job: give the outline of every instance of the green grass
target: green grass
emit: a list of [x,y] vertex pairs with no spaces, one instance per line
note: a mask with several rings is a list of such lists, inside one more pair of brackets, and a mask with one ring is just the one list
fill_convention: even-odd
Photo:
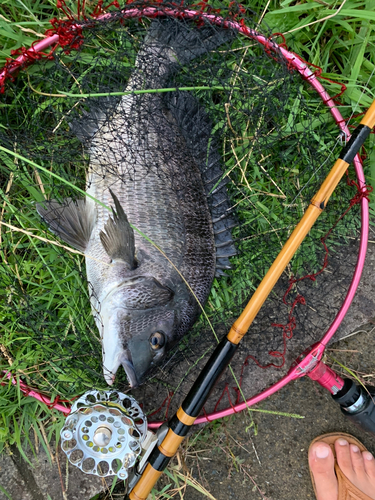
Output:
[[[9,369],[9,363],[27,383],[35,384],[53,398],[59,394],[69,398],[75,396],[94,386],[104,388],[104,381],[96,375],[97,363],[90,355],[101,353],[98,335],[90,310],[82,257],[36,240],[28,234],[6,229],[4,225],[1,229],[2,240],[0,278],[4,285],[0,291],[0,314],[2,355],[0,359],[0,369]],[[338,2],[334,1],[272,1],[266,5],[264,1],[244,2],[275,32],[282,32],[294,51],[310,62],[321,67],[325,86],[331,95],[338,94],[342,82],[348,87],[341,99],[343,116],[362,113],[374,99],[375,79],[375,0]],[[286,216],[281,200],[271,194],[281,195],[287,184],[304,175],[308,180],[310,173],[300,170],[300,155],[309,156],[308,144],[303,152],[292,149],[287,140],[283,146],[292,170],[290,177],[273,184],[251,155],[242,159],[241,154],[252,145],[244,131],[222,153],[227,170],[236,172],[239,179],[243,171],[249,174],[239,188],[250,197],[243,201],[236,190],[233,196],[238,196],[238,215],[249,228],[249,234],[268,234],[282,218],[286,231],[294,219]],[[52,186],[48,171],[50,163],[42,165],[47,171],[39,173],[39,181],[32,166],[21,159],[14,160],[2,151],[0,157],[1,220],[30,232],[41,227],[37,214],[24,208],[22,201],[43,201],[39,185]],[[48,440],[57,441],[63,418],[31,398],[24,398],[18,388],[9,384],[0,388],[0,448],[15,443],[23,454],[24,448],[31,446],[31,432],[41,433],[40,425],[47,429]],[[0,68],[12,51],[40,39],[45,30],[50,28],[49,19],[59,15],[54,1],[4,0],[0,6]],[[205,311],[211,318],[216,310],[224,311],[224,319],[233,318],[238,305],[243,303],[250,290],[262,276],[262,270],[257,270],[257,262],[264,249],[259,242],[250,238],[243,243],[243,251],[252,258],[247,266],[239,256],[234,259],[235,268],[228,279],[216,280]],[[307,114],[294,120],[301,103],[297,98],[287,103],[289,114],[285,119],[284,130],[293,129],[300,131],[308,125],[319,140],[322,128],[334,128],[327,113],[323,110],[312,124]],[[32,334],[19,328],[20,319],[28,316],[28,305],[23,296],[32,298],[34,310],[46,313],[36,315]],[[374,136],[370,136],[367,146],[369,179],[375,181],[375,159]],[[84,165],[67,165],[65,183],[72,171],[84,190]],[[301,90],[300,96],[309,101],[312,112],[320,105],[306,90]],[[173,467],[169,473],[168,484],[178,488],[180,479]],[[285,231],[273,233],[272,245],[281,245]],[[297,273],[303,258],[297,255],[290,272]],[[328,155],[335,142],[322,143],[321,152]],[[312,253],[312,268],[318,271],[320,262],[317,254]],[[169,498],[167,490],[159,492],[154,491],[155,498]],[[326,228],[336,220],[331,212],[327,212]],[[7,193],[7,185],[18,185],[10,198]],[[62,98],[44,105],[65,106]],[[31,117],[26,108],[22,126],[26,126]],[[195,89],[201,100],[205,99],[204,89]],[[77,93],[77,85],[71,81],[70,93]],[[42,344],[43,334],[48,335],[52,342]],[[346,227],[343,237],[349,237],[353,228]],[[340,192],[333,196],[332,203],[339,203]],[[313,241],[320,230],[319,226],[312,234]],[[371,208],[375,211],[375,199],[371,197]],[[298,210],[301,215],[305,207],[302,202]],[[76,333],[87,332],[84,340]],[[221,88],[218,82],[216,91],[220,97]],[[255,210],[251,216],[248,201]],[[46,233],[42,235],[50,240],[54,237]],[[30,67],[30,78],[35,69]],[[68,2],[74,11],[74,2]],[[132,60],[123,63],[131,66]],[[65,61],[71,62],[69,54]],[[239,89],[237,99],[242,97]]]

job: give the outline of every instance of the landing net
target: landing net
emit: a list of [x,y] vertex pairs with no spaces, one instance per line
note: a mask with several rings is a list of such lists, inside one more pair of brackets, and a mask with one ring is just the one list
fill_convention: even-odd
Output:
[[[185,5],[136,2],[88,17],[75,18],[68,12],[63,21],[55,21],[44,45],[21,51],[18,62],[9,62],[2,75],[0,131],[1,243],[0,291],[1,309],[1,367],[50,399],[69,400],[92,388],[106,389],[102,365],[102,342],[95,318],[100,321],[100,301],[93,315],[89,302],[96,293],[94,283],[88,283],[84,256],[71,252],[71,246],[52,234],[37,212],[36,205],[48,200],[82,199],[92,155],[89,132],[108,125],[106,153],[95,160],[97,173],[133,192],[139,182],[156,173],[185,203],[198,172],[213,223],[216,273],[203,313],[158,367],[151,370],[145,383],[131,392],[152,420],[163,420],[177,408],[217,343],[241,312],[330,169],[345,140],[346,123],[316,77],[316,70],[285,48],[280,37],[255,24],[250,12],[233,2],[229,6]],[[235,358],[206,403],[205,414],[216,413],[258,393],[279,380],[296,357],[325,334],[330,327],[361,269],[356,269],[362,223],[360,203],[365,193],[359,160],[356,173],[352,166],[261,310]],[[134,101],[139,112],[127,116],[126,128],[134,132],[121,138],[110,122],[130,81],[135,82],[128,97]],[[164,167],[178,154],[180,162],[194,163],[196,169],[182,179],[174,169]],[[139,191],[139,201],[127,215],[132,225],[142,219],[143,199],[154,195]],[[130,388],[123,368],[117,370],[114,386],[125,393]],[[163,205],[143,214],[156,229],[166,201]],[[151,35],[157,55],[154,59],[141,55]],[[172,240],[160,243],[161,250],[171,256],[180,242]],[[153,142],[141,136],[149,127],[165,131]],[[165,79],[160,79],[170,50],[175,54]],[[114,201],[108,196],[101,201],[113,207]],[[119,169],[111,154],[126,167]],[[122,145],[113,154],[113,143]],[[194,290],[194,276],[187,277]]]

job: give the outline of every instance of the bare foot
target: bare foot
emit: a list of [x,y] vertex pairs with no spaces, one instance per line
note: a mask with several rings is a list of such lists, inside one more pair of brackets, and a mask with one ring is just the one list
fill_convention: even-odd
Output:
[[[373,455],[369,452],[365,452],[361,453],[359,449],[356,445],[349,444],[345,439],[341,438],[335,441],[335,446],[337,461],[340,468],[347,478],[361,491],[366,494],[371,498],[375,500],[375,461]],[[317,493],[317,500],[338,500],[338,484],[334,469],[334,457],[331,449],[329,445],[323,442],[316,442],[311,446],[309,454],[309,462],[311,470],[313,474]]]

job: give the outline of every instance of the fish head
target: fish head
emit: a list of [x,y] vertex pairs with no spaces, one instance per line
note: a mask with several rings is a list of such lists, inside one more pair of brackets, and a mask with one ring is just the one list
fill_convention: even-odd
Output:
[[105,379],[109,385],[113,384],[117,370],[122,365],[132,388],[136,387],[144,381],[151,368],[159,364],[165,356],[175,337],[176,324],[178,323],[178,311],[174,308],[173,291],[169,288],[162,285],[154,278],[144,277],[138,277],[127,281],[113,291],[105,300],[101,310],[102,324],[103,369]]

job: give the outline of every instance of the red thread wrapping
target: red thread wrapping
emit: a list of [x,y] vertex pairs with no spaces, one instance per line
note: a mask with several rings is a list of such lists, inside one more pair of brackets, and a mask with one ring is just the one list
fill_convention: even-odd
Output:
[[235,1],[231,1],[229,4],[229,14],[232,19],[236,19],[246,13],[246,8],[241,4]]
[[[57,8],[63,12],[67,19],[63,20],[55,18],[51,19],[52,28],[45,32],[45,36],[59,35],[59,42],[47,52],[37,52],[34,48],[35,41],[28,50],[24,46],[11,52],[12,56],[23,56],[24,60],[22,63],[14,59],[8,58],[4,67],[4,76],[0,84],[0,93],[4,93],[4,82],[8,79],[14,81],[17,71],[42,58],[53,59],[53,53],[58,46],[65,47],[69,46],[67,53],[72,49],[76,50],[80,48],[84,40],[82,32],[83,27],[76,24],[78,20],[87,21],[85,0],[78,0],[76,14],[66,5],[65,0],[57,0]],[[273,363],[262,366],[254,356],[249,355],[243,364],[239,384],[241,388],[244,369],[250,359],[254,360],[257,365],[264,369],[271,366],[278,368],[284,367],[287,340],[293,338],[293,332],[296,327],[296,322],[293,312],[297,304],[305,304],[304,296],[298,295],[291,305],[287,325],[277,324],[271,325],[283,329],[283,351],[270,351],[269,356],[282,359],[280,366]],[[294,284],[299,281],[306,279],[314,281],[318,275],[322,273],[328,264],[328,249],[325,242],[332,230],[354,205],[360,202],[363,198],[367,199],[373,188],[369,186],[359,187],[356,181],[352,180],[347,183],[357,187],[357,193],[350,201],[348,209],[343,213],[330,230],[321,240],[325,250],[325,256],[321,270],[314,274],[299,279],[291,278],[289,282],[289,286],[283,297],[283,302],[287,305],[286,299]],[[97,18],[112,6],[120,8],[119,2],[115,0],[103,8],[104,0],[99,0],[92,13],[92,18]],[[198,24],[199,22],[199,14],[204,12],[213,13],[220,13],[220,9],[214,9],[208,4],[208,0],[202,0],[190,7],[197,8]],[[287,49],[287,45],[284,36],[280,33],[274,33],[264,45],[266,53],[275,59],[272,53],[274,46],[273,37],[281,36],[284,41],[277,46]],[[240,3],[232,1],[229,5],[229,13],[232,19],[236,19],[247,11]],[[293,53],[296,57],[309,66],[317,69],[312,73],[315,77],[324,79],[335,84],[339,83],[321,75],[322,68],[306,61],[297,54]],[[152,416],[159,413],[166,403],[166,419],[174,392],[170,392],[160,407],[148,416]],[[59,403],[71,403],[75,398],[71,400],[64,400],[57,396],[53,402],[48,403],[42,394],[38,393],[49,408],[53,408]],[[227,394],[230,406],[234,408],[227,384],[215,407],[215,412],[223,396]],[[27,396],[32,389],[22,383],[21,391]],[[345,92],[346,88],[345,84],[341,84],[341,92],[333,97],[334,101]],[[238,22],[245,31],[249,33],[244,20],[239,18]],[[235,405],[239,402],[240,389],[234,387],[237,396]],[[158,4],[163,0],[149,0],[148,4]],[[127,5],[132,3],[136,0],[127,0]],[[173,3],[178,8],[183,6]],[[181,17],[185,14],[181,11]]]
[[208,4],[208,0],[203,0],[201,1],[191,5],[191,7],[196,10],[198,14],[205,12],[209,14],[219,14],[221,11],[221,9],[215,9],[210,5]]
[[[49,20],[53,27],[52,29],[46,31],[46,36],[52,36],[56,34],[59,36],[59,40],[58,45],[61,46],[66,54],[69,54],[72,49],[76,50],[80,48],[84,41],[84,38],[82,32],[82,26],[77,25],[75,20],[60,20],[56,18]],[[69,46],[69,48],[63,48]]]
[[285,50],[289,50],[288,49],[286,42],[285,36],[281,33],[277,32],[274,33],[267,39],[273,41],[272,39],[275,37],[281,37],[283,41],[281,42],[283,43],[279,43],[278,46],[284,48]]
[[[222,394],[216,404],[214,410],[215,413],[221,401],[225,394],[227,394],[228,400],[231,407],[235,412],[234,406],[231,400],[230,391],[229,393],[228,383],[226,383],[225,387],[222,393]],[[237,388],[233,388],[233,389],[237,389],[238,390]]]
[[[59,403],[72,403],[76,398],[77,400],[78,396],[75,397],[70,400],[63,399],[62,400],[58,394],[52,402],[51,400],[48,404],[47,398],[45,399],[44,395],[38,392],[38,394],[39,394],[42,399],[44,404],[50,409],[54,409]],[[34,392],[37,392],[37,391],[34,390]]]
[[119,9],[120,9],[120,5],[118,1],[116,0],[113,1],[105,7],[103,7],[103,0],[99,0],[99,1],[94,10],[92,15],[96,18],[103,14],[104,13],[110,8],[108,7],[114,6]]
[[155,415],[159,413],[164,407],[166,404],[165,419],[166,420],[167,420],[171,402],[174,392],[172,391],[171,390],[168,394],[168,395],[162,403],[160,407],[156,410],[148,415],[148,417],[154,416]]
[[[36,41],[28,49],[24,47],[11,51],[11,55],[16,57],[23,56],[23,61],[21,62],[11,58],[6,58],[6,63],[3,69],[3,76],[0,81],[0,93],[4,93],[5,88],[4,85],[7,80],[14,81],[19,71],[38,60],[43,58],[52,60],[54,51],[60,46],[63,48],[70,46],[64,51],[68,54],[72,49],[77,50],[83,43],[84,39],[82,31],[84,27],[76,24],[79,20],[87,21],[88,19],[85,12],[86,0],[78,0],[77,5],[77,12],[76,14],[66,5],[65,0],[57,0],[57,7],[66,17],[66,19],[60,19],[54,18],[49,21],[53,27],[45,32],[46,37],[52,36],[57,34],[59,37],[59,42],[52,46],[49,52],[36,51],[34,48]],[[99,0],[91,15],[94,19],[106,12],[112,5],[120,9],[119,1],[115,0],[103,7],[104,0]],[[89,26],[86,23],[85,27]]]
[[[323,79],[331,83],[338,85],[340,85],[341,89],[339,93],[335,95],[331,98],[328,100],[332,100],[336,105],[341,105],[341,103],[338,99],[347,89],[346,85],[342,83],[334,81],[326,77],[322,77],[322,68],[316,65],[305,60],[297,54],[291,51],[297,58],[306,64],[310,67],[316,68],[312,75],[304,78],[307,80],[313,77],[313,76],[318,78]],[[324,101],[325,103],[328,101]]]
[[299,279],[290,278],[288,288],[284,295],[283,300],[284,304],[291,305],[291,308],[288,315],[288,323],[284,325],[274,323],[270,325],[273,327],[282,328],[283,333],[282,337],[283,341],[283,351],[269,351],[268,354],[272,357],[277,358],[281,358],[281,364],[277,365],[271,362],[266,365],[262,365],[254,356],[250,355],[246,358],[245,363],[247,364],[248,359],[252,359],[260,368],[265,369],[270,367],[281,368],[285,365],[285,357],[287,345],[287,341],[293,337],[293,332],[296,327],[296,320],[293,314],[295,307],[299,304],[305,305],[306,303],[305,298],[301,295],[297,295],[292,304],[287,304],[286,299],[294,284],[297,282],[308,278],[315,281],[317,275],[321,273],[327,265],[328,261],[328,250],[324,242],[326,253],[322,269],[314,275],[309,275]]
[[34,45],[38,42],[36,41],[32,43],[31,48],[27,49],[24,47],[11,51],[11,55],[16,57],[23,56],[23,63],[15,59],[9,58],[6,59],[6,63],[3,68],[3,72],[4,74],[0,82],[0,93],[4,93],[5,88],[4,84],[6,80],[14,81],[18,73],[18,71],[40,59],[44,58],[49,59],[53,58],[53,53],[57,46],[52,47],[50,51],[47,53],[35,50]]
[[[240,379],[238,385],[231,388],[236,394],[236,399],[234,403],[232,402],[231,395],[229,389],[229,385],[227,382],[224,389],[214,408],[214,412],[218,411],[218,408],[224,396],[227,395],[228,402],[234,413],[237,413],[235,406],[240,402],[243,377],[245,367],[248,365],[248,360],[251,356],[248,356],[242,366],[241,371]],[[208,418],[204,406],[203,411],[205,417],[207,421],[211,421]]]
[[60,19],[54,18],[49,21],[53,28],[46,31],[44,35],[48,36],[59,35],[59,40],[58,45],[63,48],[69,46],[69,49],[64,50],[68,55],[71,49],[77,50],[83,44],[84,38],[82,32],[82,26],[76,25],[77,21],[82,20],[86,21],[87,19],[85,12],[85,0],[78,0],[77,5],[77,12],[76,14],[66,5],[65,0],[57,0],[57,8],[65,15],[67,19]]
[[[288,49],[284,35],[281,33],[276,32],[269,36],[264,42],[260,42],[264,47],[265,53],[271,58],[275,61],[279,63],[281,61],[273,54],[281,54],[277,50],[281,47],[288,51]],[[288,60],[284,59],[286,66],[291,73],[296,69],[292,67],[292,63]],[[277,44],[273,39],[273,38],[279,36],[281,37],[283,41],[281,44]]]
[[[346,85],[342,83],[334,81],[326,77],[322,77],[322,68],[319,66],[309,62],[304,59],[293,51],[289,50],[284,36],[282,33],[276,32],[271,35],[268,39],[270,43],[268,46],[264,44],[266,52],[269,56],[276,60],[276,58],[272,56],[271,49],[275,49],[272,41],[274,37],[280,36],[283,40],[282,43],[276,45],[287,50],[297,58],[308,66],[316,69],[311,75],[303,78],[308,80],[314,77],[326,80],[334,84],[340,85],[341,91],[337,94],[328,100],[332,100],[336,105],[342,104],[337,100],[347,89]],[[287,61],[287,66],[290,71],[294,71],[296,69],[292,66],[290,61]],[[322,101],[325,103],[328,101]]]

